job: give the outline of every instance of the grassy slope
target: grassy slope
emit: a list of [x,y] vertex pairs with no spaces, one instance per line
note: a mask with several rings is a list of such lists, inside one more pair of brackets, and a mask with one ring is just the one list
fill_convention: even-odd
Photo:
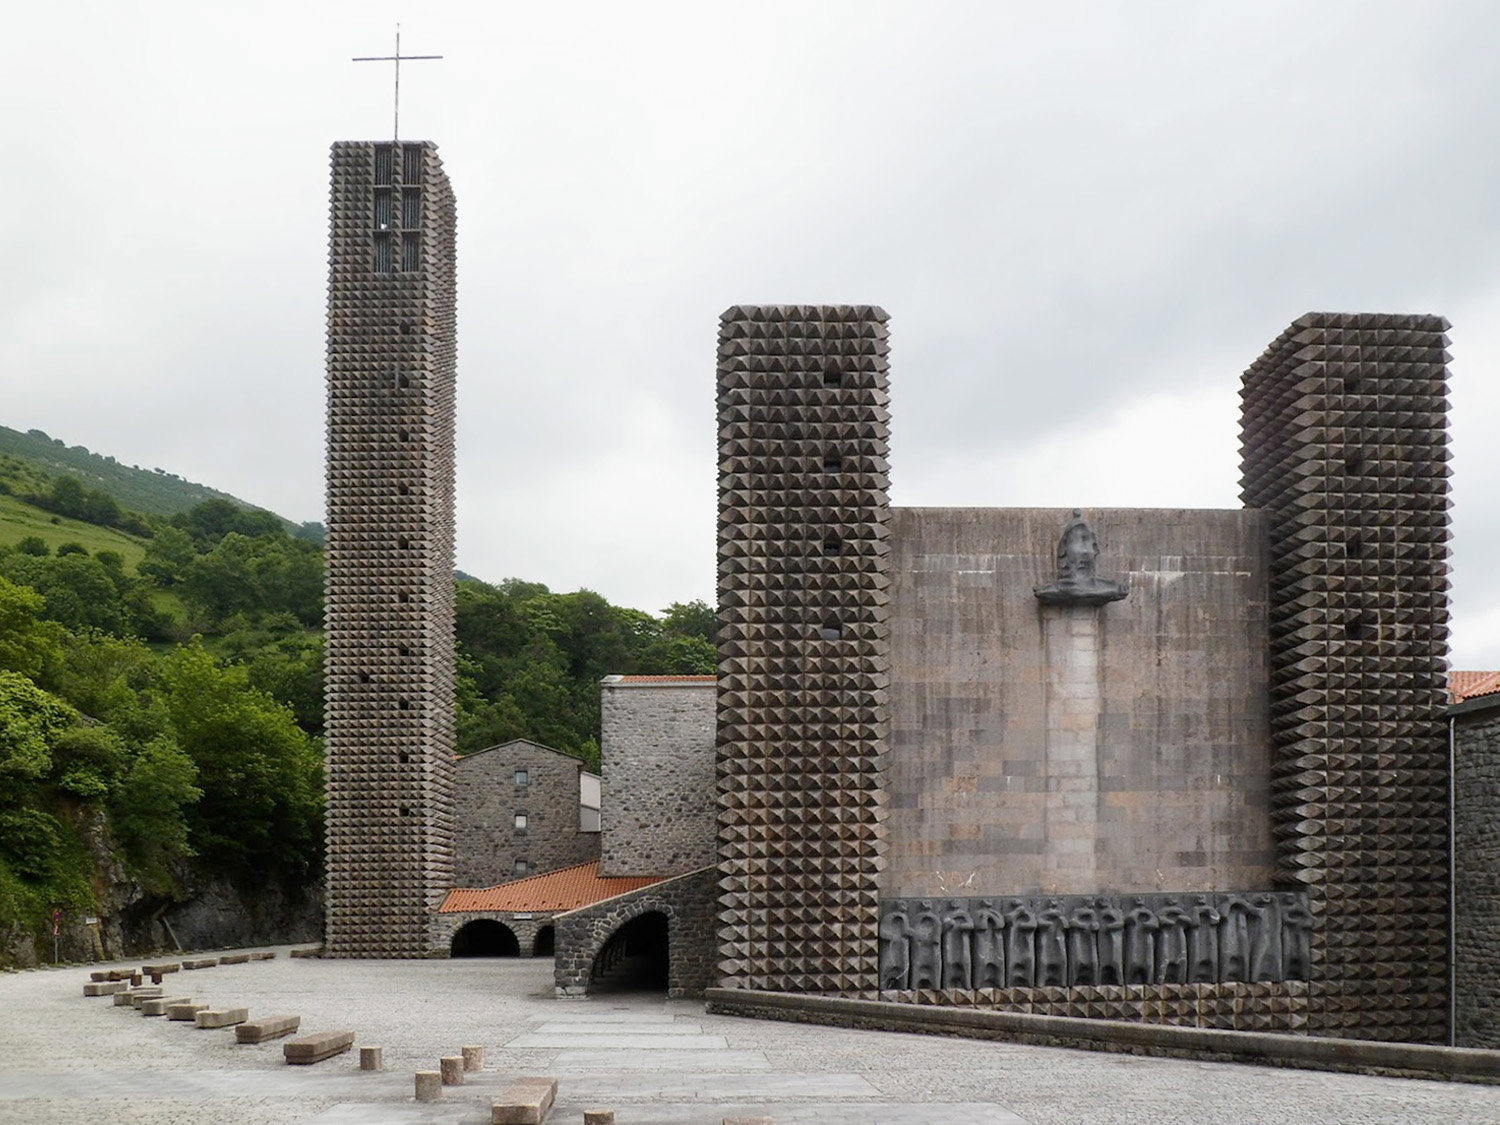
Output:
[[69,542],[81,543],[92,555],[102,549],[116,551],[123,557],[127,570],[132,570],[144,555],[146,541],[117,530],[54,515],[9,496],[0,495],[0,545],[13,545],[25,536],[39,536],[55,551],[59,545]]
[[8,455],[28,463],[47,478],[68,475],[75,477],[88,489],[110,493],[124,508],[153,515],[167,516],[186,510],[208,499],[225,499],[243,507],[255,507],[224,492],[147,469],[128,466],[79,446],[68,447],[58,442],[0,426],[0,456]]

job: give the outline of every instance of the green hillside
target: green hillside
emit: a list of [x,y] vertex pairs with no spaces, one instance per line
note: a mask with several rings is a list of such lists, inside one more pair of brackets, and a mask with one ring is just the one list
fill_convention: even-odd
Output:
[[52,552],[65,543],[78,543],[94,554],[101,550],[114,551],[121,556],[127,569],[132,572],[145,554],[145,540],[118,530],[52,514],[10,496],[0,495],[0,546],[13,546],[26,537],[40,537]]
[[89,490],[109,493],[125,508],[151,515],[170,516],[210,499],[223,499],[245,508],[256,507],[229,494],[161,471],[126,465],[80,446],[69,446],[39,430],[21,432],[0,425],[0,455],[28,463],[38,473],[48,479],[64,475],[75,477]]

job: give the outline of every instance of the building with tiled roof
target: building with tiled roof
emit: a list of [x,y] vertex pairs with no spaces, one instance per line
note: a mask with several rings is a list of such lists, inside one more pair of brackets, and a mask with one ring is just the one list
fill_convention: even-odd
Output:
[[455,773],[454,854],[455,886],[486,887],[520,877],[598,860],[600,844],[600,777],[585,770],[580,759],[527,739],[515,739],[457,759]]
[[1475,697],[1500,693],[1500,671],[1470,671],[1456,670],[1449,673],[1448,684],[1451,703],[1460,703]]

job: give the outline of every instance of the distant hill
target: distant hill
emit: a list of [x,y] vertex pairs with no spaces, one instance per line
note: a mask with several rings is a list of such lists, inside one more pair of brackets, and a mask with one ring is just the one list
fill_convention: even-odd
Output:
[[[0,455],[24,462],[38,474],[48,479],[66,475],[78,479],[87,490],[109,493],[122,507],[150,515],[169,516],[211,499],[225,500],[245,508],[258,507],[222,491],[186,480],[157,468],[143,468],[120,463],[113,457],[95,453],[82,446],[70,446],[38,429],[21,432],[0,425]],[[287,520],[289,530],[296,531],[299,526]]]

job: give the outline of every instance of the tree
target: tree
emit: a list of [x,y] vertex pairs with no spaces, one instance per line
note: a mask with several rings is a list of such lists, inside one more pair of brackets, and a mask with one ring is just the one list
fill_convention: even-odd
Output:
[[190,842],[206,868],[247,880],[262,879],[274,871],[299,879],[310,877],[318,867],[322,806],[322,760],[317,746],[297,725],[290,711],[250,685],[245,668],[220,665],[196,642],[178,649],[165,661],[162,678],[172,733],[196,766],[202,797],[186,811]]
[[167,526],[160,529],[147,545],[145,556],[136,568],[140,573],[150,577],[163,586],[171,586],[181,583],[185,578],[192,564],[197,558],[197,552],[187,532],[175,526]]
[[76,720],[76,713],[64,703],[38,688],[29,679],[14,672],[0,672],[0,806],[19,804],[33,792],[36,782],[47,775],[52,766],[51,745],[63,731]]

